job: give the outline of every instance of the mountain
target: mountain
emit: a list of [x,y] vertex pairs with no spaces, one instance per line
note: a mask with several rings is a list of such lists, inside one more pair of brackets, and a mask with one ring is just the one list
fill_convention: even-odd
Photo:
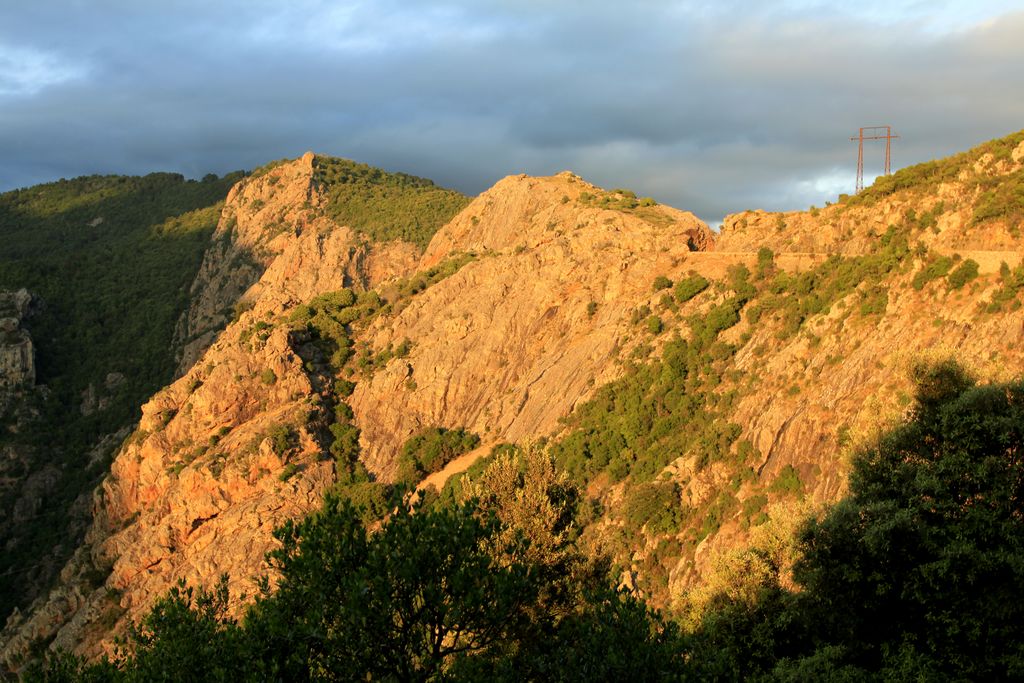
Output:
[[227,573],[233,610],[255,593],[276,526],[315,510],[329,489],[366,505],[368,517],[380,516],[391,483],[419,484],[426,500],[450,500],[507,444],[546,451],[586,490],[590,512],[578,543],[614,558],[623,586],[664,608],[684,609],[690,590],[711,579],[722,557],[761,530],[784,526],[794,514],[835,501],[846,492],[849,452],[905,415],[913,392],[906,370],[920,357],[954,355],[983,378],[1004,379],[1021,374],[1024,276],[1024,131],[945,160],[903,169],[860,194],[808,212],[735,214],[717,235],[694,216],[622,190],[605,191],[568,172],[545,178],[509,176],[472,201],[422,180],[315,155],[269,165],[232,186],[195,273],[184,310],[163,352],[178,355],[180,377],[147,400],[137,427],[118,450],[92,501],[92,523],[52,592],[9,620],[1,639],[6,660],[58,645],[94,656],[179,580],[202,586]]

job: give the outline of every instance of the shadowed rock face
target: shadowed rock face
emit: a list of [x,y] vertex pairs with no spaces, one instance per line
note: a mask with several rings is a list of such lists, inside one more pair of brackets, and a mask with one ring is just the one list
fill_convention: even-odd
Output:
[[[1024,311],[983,314],[980,307],[1000,285],[995,274],[1004,259],[1013,267],[1024,249],[1019,229],[998,222],[975,225],[970,218],[979,175],[997,179],[1019,172],[1023,154],[982,165],[925,193],[897,192],[872,205],[830,207],[811,213],[746,213],[728,217],[718,237],[693,215],[670,207],[594,201],[603,192],[568,172],[545,178],[509,176],[481,195],[436,234],[423,254],[403,243],[374,244],[326,218],[309,155],[238,183],[229,196],[215,236],[192,290],[193,304],[180,326],[183,376],[145,404],[139,428],[124,444],[94,501],[95,524],[54,591],[3,631],[3,655],[10,657],[40,638],[93,655],[180,578],[199,585],[229,572],[236,609],[242,593],[251,595],[275,526],[316,508],[336,473],[310,415],[317,412],[324,380],[298,356],[297,341],[277,321],[318,294],[346,287],[373,288],[431,267],[460,252],[476,254],[463,268],[354,330],[358,341],[377,351],[408,340],[409,352],[359,379],[349,402],[362,433],[362,458],[370,472],[387,481],[395,475],[397,454],[408,437],[426,427],[466,428],[480,435],[484,445],[559,436],[563,418],[602,385],[620,376],[633,349],[648,343],[656,356],[668,335],[644,336],[635,322],[636,309],[662,310],[652,283],[659,275],[678,281],[693,271],[720,281],[737,262],[754,269],[761,246],[773,249],[779,269],[796,272],[814,268],[831,253],[858,254],[870,250],[887,226],[930,211],[943,202],[933,225],[912,229],[910,239],[938,253],[970,252],[982,276],[961,290],[910,285],[919,262],[886,276],[884,315],[857,315],[859,291],[806,320],[800,334],[781,339],[770,320],[755,324],[745,319],[722,335],[738,348],[730,362],[746,387],[728,416],[759,454],[755,479],[735,491],[740,500],[790,466],[798,471],[809,499],[834,501],[845,488],[844,441],[864,437],[906,409],[909,387],[902,370],[916,352],[950,347],[983,375],[1017,374],[1024,365]],[[666,600],[699,580],[717,551],[745,542],[741,520],[730,518],[669,570]],[[717,464],[699,468],[692,454],[680,452],[663,473],[681,485],[680,505],[698,508],[730,484],[730,475]],[[671,331],[687,336],[686,317],[703,315],[726,295],[714,287],[665,317]],[[613,514],[622,499],[622,485],[597,482],[591,490]],[[268,434],[278,425],[292,425],[297,446],[282,455]],[[636,563],[655,550],[653,546],[633,548]]]
[[[36,386],[35,349],[30,333],[22,327],[24,320],[31,316],[39,301],[25,289],[13,291],[0,291],[0,409],[5,431],[16,432],[26,428],[38,418],[38,411],[34,399],[46,389]],[[55,464],[31,469],[32,458],[16,445],[5,443],[0,449],[0,490],[5,496],[13,494],[9,505],[0,506],[0,523],[7,529],[13,529],[33,518],[44,503],[46,496],[59,481],[59,473]]]
[[0,292],[0,387],[30,386],[35,383],[35,368],[34,349],[31,337],[27,331],[22,328],[22,322],[30,313],[33,297],[26,289]]

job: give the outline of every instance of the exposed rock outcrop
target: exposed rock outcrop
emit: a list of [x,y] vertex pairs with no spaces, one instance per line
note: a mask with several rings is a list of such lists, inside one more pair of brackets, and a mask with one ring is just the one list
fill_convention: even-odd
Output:
[[178,372],[184,374],[213,342],[217,334],[243,310],[256,307],[257,314],[280,310],[307,301],[318,293],[346,287],[369,288],[387,279],[411,273],[420,255],[414,245],[403,243],[372,244],[347,227],[337,225],[324,215],[325,197],[315,181],[314,155],[310,152],[292,162],[284,163],[239,182],[230,192],[217,227],[191,290],[192,303],[179,323],[175,342],[183,349]]
[[34,349],[30,334],[22,326],[23,320],[30,314],[33,304],[33,297],[26,289],[0,292],[0,388],[34,385],[36,379]]
[[424,269],[455,251],[478,251],[480,257],[419,296],[396,316],[380,319],[362,335],[377,349],[394,340],[409,339],[412,350],[406,358],[393,362],[356,387],[351,403],[363,432],[365,462],[372,471],[385,478],[393,476],[397,451],[412,433],[429,426],[466,427],[493,441],[519,442],[551,433],[574,405],[621,371],[613,356],[629,331],[632,308],[650,293],[652,280],[659,274],[680,269],[690,258],[694,244],[709,244],[714,236],[704,223],[689,213],[659,205],[641,213],[580,205],[579,194],[599,189],[568,173],[546,178],[508,176],[475,200],[433,238],[421,262]]

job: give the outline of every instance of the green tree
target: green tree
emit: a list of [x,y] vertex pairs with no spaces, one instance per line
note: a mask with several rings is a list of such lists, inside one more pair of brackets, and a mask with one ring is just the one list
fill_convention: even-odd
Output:
[[524,628],[524,607],[535,600],[539,587],[535,574],[522,564],[500,564],[487,552],[484,541],[493,536],[497,523],[493,517],[475,514],[471,506],[415,512],[399,505],[378,533],[370,534],[349,502],[330,498],[321,512],[301,522],[285,525],[277,535],[283,546],[271,556],[282,577],[277,592],[258,601],[245,622],[259,658],[269,663],[268,671],[287,680],[349,680],[366,676],[376,679],[429,680],[454,658],[489,654]]
[[[583,598],[582,608],[568,615],[549,633],[524,643],[515,654],[493,662],[466,661],[467,666],[455,668],[456,680],[533,681],[567,682],[572,681],[679,681],[684,670],[684,651],[677,627],[650,608],[640,599],[604,587],[587,593]],[[482,663],[490,666],[484,667],[471,667]]]
[[124,679],[131,681],[180,681],[195,677],[199,671],[206,681],[232,681],[241,676],[247,678],[257,673],[246,649],[245,635],[236,622],[227,616],[228,594],[227,577],[223,575],[212,591],[194,590],[181,584],[159,601],[141,623],[130,627],[127,642],[130,646],[130,654],[123,650],[121,657],[125,660]]
[[659,275],[654,279],[652,287],[653,291],[657,291],[671,288],[673,286],[673,282],[670,279],[663,275]]
[[[561,532],[569,529],[573,496],[564,492],[574,488],[540,460],[523,474],[523,483],[535,492],[520,502],[519,515],[543,510],[556,540],[544,539],[535,528],[536,552],[527,534],[510,532],[489,507],[512,490],[504,489],[483,509],[471,504],[410,510],[395,497],[391,515],[376,532],[368,531],[358,510],[347,500],[330,494],[320,512],[277,530],[281,547],[270,556],[279,577],[275,591],[268,585],[240,622],[226,616],[227,590],[224,580],[210,593],[179,587],[161,600],[139,625],[133,626],[118,659],[87,667],[79,659],[59,653],[29,671],[26,681],[116,681],[209,680],[213,681],[452,680],[541,680],[620,679],[631,672],[647,680],[668,677],[681,663],[676,630],[639,601],[616,592],[604,576],[576,582],[573,591],[551,591],[558,578],[553,570],[571,556],[571,544]],[[510,484],[517,478],[501,466],[489,476]]]
[[[816,599],[811,604],[814,616],[829,626],[835,641],[849,640],[847,659],[863,668],[894,671],[945,672],[959,679],[988,680],[1024,675],[1024,608],[1019,599],[1024,585],[1024,383],[964,389],[964,377],[947,366],[929,375],[930,382],[922,386],[916,419],[883,438],[878,446],[862,454],[851,476],[851,495],[820,523],[812,523],[804,533],[804,559],[796,565],[796,577]],[[844,603],[858,607],[842,617],[831,606]]]
[[1024,676],[1024,606],[1019,599],[1024,585],[1024,382],[976,387],[955,363],[916,367],[919,397],[912,419],[857,455],[850,477],[850,494],[819,521],[811,519],[800,535],[793,575],[801,590],[793,594],[765,581],[760,600],[740,602],[723,597],[691,638],[689,660],[701,676],[755,677],[765,675],[788,680],[870,678],[908,680],[1011,680]]
[[227,616],[228,593],[227,578],[222,576],[212,591],[194,590],[181,583],[158,601],[140,623],[131,625],[125,638],[120,642],[113,662],[105,659],[90,665],[70,654],[59,652],[27,669],[22,680],[31,683],[58,683],[78,681],[172,682],[190,680],[216,681],[261,680],[260,664],[250,656],[246,635],[236,621]]

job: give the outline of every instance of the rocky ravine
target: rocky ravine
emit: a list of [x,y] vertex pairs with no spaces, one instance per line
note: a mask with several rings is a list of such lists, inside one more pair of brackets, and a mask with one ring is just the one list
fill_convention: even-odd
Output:
[[[454,252],[474,252],[476,259],[414,297],[396,313],[376,317],[358,336],[378,350],[407,339],[411,350],[358,383],[350,402],[362,434],[363,460],[371,472],[386,480],[394,475],[397,453],[408,436],[427,426],[464,427],[480,434],[485,443],[528,441],[560,432],[559,420],[602,384],[620,375],[622,352],[643,341],[630,317],[637,307],[658,305],[650,284],[659,274],[677,280],[693,270],[719,280],[733,263],[755,263],[757,248],[770,245],[782,270],[811,269],[831,252],[858,253],[912,209],[922,215],[942,201],[935,228],[917,230],[912,238],[937,252],[964,250],[978,255],[982,276],[966,288],[950,292],[934,282],[918,292],[909,283],[919,263],[887,280],[887,307],[881,319],[853,315],[855,296],[808,320],[802,333],[780,341],[771,325],[753,325],[745,320],[725,334],[741,346],[732,363],[757,383],[729,416],[761,454],[757,478],[768,482],[789,464],[796,468],[813,500],[834,500],[843,491],[845,472],[840,426],[856,438],[903,411],[908,387],[901,370],[918,351],[953,347],[984,375],[1020,373],[1024,312],[978,313],[997,286],[995,270],[1024,250],[1019,234],[999,223],[975,226],[970,219],[972,177],[1008,175],[1020,171],[1024,148],[1008,162],[991,160],[926,195],[896,193],[873,205],[832,207],[805,214],[746,213],[728,218],[718,239],[693,215],[663,206],[624,207],[592,200],[603,192],[568,172],[547,178],[508,177],[480,196],[435,236],[421,258],[410,244],[373,244],[325,217],[312,174],[311,154],[242,182],[230,194],[217,233],[193,290],[193,307],[178,333],[187,344],[182,377],[146,404],[139,429],[124,445],[94,501],[96,520],[86,542],[63,572],[61,585],[3,631],[3,656],[10,659],[37,641],[96,654],[129,619],[136,619],[179,578],[202,584],[229,572],[233,599],[252,592],[275,526],[316,507],[335,474],[316,433],[299,428],[297,445],[282,456],[274,450],[271,433],[276,424],[299,424],[317,404],[317,385],[284,328],[269,325],[256,340],[250,330],[323,292],[347,286],[370,287],[438,263]],[[694,583],[715,553],[744,541],[740,521],[729,519],[669,572],[672,594]],[[681,505],[698,506],[729,482],[715,466],[700,471],[685,452],[666,471],[682,485]],[[700,298],[683,306],[678,317],[705,312],[709,302]],[[615,487],[597,493],[615,505]],[[284,482],[280,475],[289,464],[298,471]],[[736,493],[742,501],[757,481]],[[638,562],[651,549],[637,548]]]

